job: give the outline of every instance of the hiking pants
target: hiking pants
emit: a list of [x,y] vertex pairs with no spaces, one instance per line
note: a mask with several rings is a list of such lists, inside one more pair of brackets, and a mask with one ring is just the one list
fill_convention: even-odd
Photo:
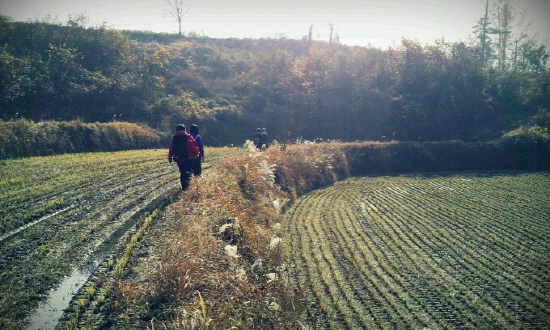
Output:
[[198,158],[192,161],[193,162],[192,167],[192,171],[194,176],[200,176],[202,172],[202,162],[201,157]]
[[186,161],[179,162],[177,163],[180,173],[180,183],[181,181],[182,190],[186,190],[189,186],[190,180],[191,179],[193,162],[192,160],[188,160]]

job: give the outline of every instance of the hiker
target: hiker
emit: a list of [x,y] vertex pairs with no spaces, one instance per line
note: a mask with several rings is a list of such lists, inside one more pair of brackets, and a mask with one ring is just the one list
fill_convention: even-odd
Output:
[[202,172],[202,162],[204,159],[204,148],[202,139],[200,135],[199,134],[199,128],[197,125],[193,124],[190,127],[190,135],[194,138],[197,143],[199,147],[199,157],[193,161],[192,171],[193,175],[198,176],[200,176]]
[[262,149],[262,132],[260,128],[257,128],[256,132],[254,135],[254,143],[256,147],[260,150]]
[[266,128],[263,128],[262,133],[261,131],[262,149],[264,150],[268,148],[268,134]]
[[189,159],[188,155],[187,146],[187,141],[192,138],[194,142],[193,137],[187,134],[185,126],[182,124],[176,125],[176,131],[171,141],[168,154],[168,159],[169,163],[176,162],[178,166],[180,173],[180,179],[182,190],[186,190],[189,186],[190,181],[192,172],[192,168],[194,159]]

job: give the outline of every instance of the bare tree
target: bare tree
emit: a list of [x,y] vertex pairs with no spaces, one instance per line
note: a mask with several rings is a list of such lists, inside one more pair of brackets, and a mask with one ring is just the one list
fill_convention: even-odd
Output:
[[188,3],[184,2],[184,0],[166,0],[166,1],[170,6],[170,8],[166,10],[175,18],[179,25],[179,35],[182,35],[182,21],[184,16],[190,9],[190,7]]
[[538,33],[530,35],[529,31],[533,23],[532,19],[527,19],[525,8],[523,11],[519,13],[519,20],[512,34],[513,41],[514,47],[512,64],[514,70],[518,70],[518,60],[522,54],[525,58],[525,50],[538,42],[535,41],[538,37]]
[[483,17],[478,21],[476,26],[474,26],[474,31],[479,39],[480,43],[481,58],[484,65],[487,65],[490,57],[491,51],[491,41],[489,35],[490,31],[489,10],[489,0],[486,0],[485,13]]
[[482,63],[486,66],[492,66],[494,63],[500,71],[512,70],[540,72],[546,64],[550,56],[546,51],[546,46],[542,45],[537,41],[539,37],[539,33],[531,34],[530,30],[533,24],[533,20],[527,16],[525,8],[520,13],[512,4],[512,0],[486,0],[485,5],[485,15],[479,19],[474,27],[475,36],[478,40]]
[[498,35],[498,53],[497,57],[498,61],[498,65],[501,71],[504,71],[506,68],[507,56],[507,49],[510,44],[510,37],[512,25],[516,15],[512,6],[509,0],[497,0],[495,5],[494,20],[496,28],[491,32]]
[[327,24],[329,24],[330,30],[330,36],[329,43],[332,44],[333,40],[333,36],[334,24],[330,22]]

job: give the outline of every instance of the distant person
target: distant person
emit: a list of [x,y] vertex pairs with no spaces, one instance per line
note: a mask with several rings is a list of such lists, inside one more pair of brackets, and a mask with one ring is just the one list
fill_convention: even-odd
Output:
[[199,157],[193,161],[192,171],[193,175],[198,176],[200,176],[202,172],[202,160],[203,162],[205,156],[204,153],[204,148],[202,138],[199,133],[199,128],[197,125],[193,124],[190,127],[190,135],[194,138],[197,143],[199,147]]
[[254,135],[254,143],[256,147],[260,150],[262,149],[262,130],[259,128],[258,127]]
[[176,125],[176,130],[175,134],[172,138],[168,154],[168,159],[169,163],[176,162],[178,166],[180,173],[180,179],[182,190],[186,190],[189,186],[190,181],[192,172],[192,168],[194,160],[188,158],[187,143],[187,139],[193,139],[193,137],[186,133],[186,127],[182,124]]
[[263,128],[261,134],[262,145],[261,148],[262,149],[264,150],[268,148],[268,134],[266,128]]

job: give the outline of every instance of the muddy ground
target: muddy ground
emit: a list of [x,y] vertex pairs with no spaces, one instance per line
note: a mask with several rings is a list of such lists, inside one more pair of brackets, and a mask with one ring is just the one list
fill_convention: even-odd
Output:
[[154,170],[145,177],[135,177],[130,180],[115,181],[105,185],[98,184],[101,188],[82,191],[64,192],[65,196],[70,195],[74,202],[68,207],[41,218],[42,220],[9,237],[4,238],[0,243],[0,304],[0,329],[18,329],[24,327],[26,317],[48,294],[62,279],[87,260],[88,256],[100,247],[122,226],[134,220],[142,213],[155,207],[162,202],[178,188],[177,174],[171,168],[165,167]]
[[[48,299],[59,285],[76,273],[87,274],[94,274],[91,279],[101,278],[105,271],[105,264],[117,257],[117,251],[125,248],[125,238],[136,228],[136,224],[143,215],[156,209],[161,209],[174,200],[180,191],[178,168],[166,162],[159,166],[152,167],[145,172],[101,180],[69,189],[54,196],[47,196],[48,200],[62,197],[66,202],[63,206],[40,215],[29,224],[12,229],[0,236],[0,329],[52,329],[57,328],[66,329],[66,325],[58,320],[47,320],[45,324],[32,324],[31,320],[41,306],[57,311],[59,306],[46,306]],[[81,288],[75,287],[60,299],[73,302],[75,296]],[[226,156],[208,157],[204,169]],[[40,203],[39,199],[28,203]],[[103,251],[100,256],[97,251]]]
[[[113,287],[119,288],[118,280],[130,285],[127,288],[127,294],[138,293],[139,288],[147,287],[152,276],[158,269],[163,244],[173,232],[174,228],[173,204],[171,203],[161,211],[161,216],[155,219],[140,238],[138,244],[133,250],[130,262],[121,275],[113,265],[113,261],[121,260],[125,254],[131,236],[141,229],[138,225],[134,226],[111,252],[89,280],[74,297],[59,323],[57,329],[79,328],[104,329],[145,329],[149,326],[152,319],[160,316],[151,314],[148,305],[138,309],[132,309],[123,304],[125,299],[118,300],[117,297],[126,294],[122,292],[112,292]],[[92,298],[89,293],[92,286],[96,293]],[[82,307],[81,301],[87,301],[86,306]],[[139,304],[132,304],[132,306],[142,306]],[[177,196],[172,201],[177,202]]]

